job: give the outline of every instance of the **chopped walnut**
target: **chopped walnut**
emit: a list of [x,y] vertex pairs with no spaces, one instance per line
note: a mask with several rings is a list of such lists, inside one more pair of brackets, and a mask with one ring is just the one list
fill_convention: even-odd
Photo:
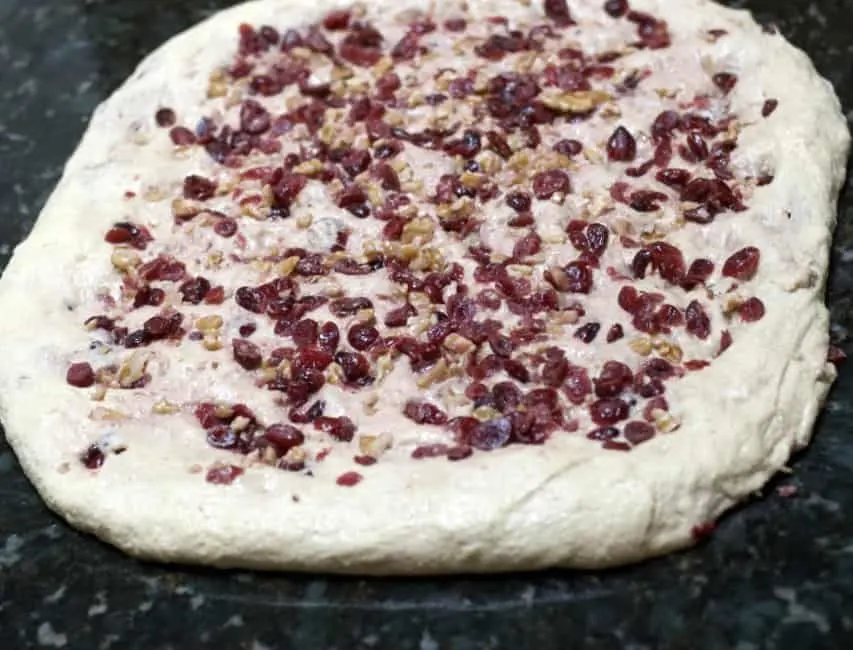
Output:
[[651,354],[653,348],[652,341],[647,337],[636,337],[629,342],[630,349],[642,356],[647,356]]
[[546,89],[540,96],[542,102],[551,109],[564,113],[585,113],[595,109],[600,105],[610,100],[611,96],[607,93],[595,90],[566,92],[557,90]]
[[393,437],[391,433],[384,432],[377,435],[370,435],[364,434],[359,436],[358,443],[359,450],[362,454],[377,458],[387,451],[393,445]]
[[90,411],[89,418],[96,421],[120,421],[129,419],[129,415],[120,410],[99,406]]

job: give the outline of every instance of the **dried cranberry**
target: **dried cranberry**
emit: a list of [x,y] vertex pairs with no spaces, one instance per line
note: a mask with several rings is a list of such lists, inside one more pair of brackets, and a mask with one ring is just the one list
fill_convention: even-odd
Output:
[[736,252],[727,259],[723,267],[722,272],[725,277],[730,277],[743,282],[751,280],[757,272],[760,260],[760,249],[753,247],[746,247]]
[[305,256],[298,261],[294,270],[297,275],[308,277],[328,274],[328,270],[325,266],[323,256],[318,253],[313,253]]
[[144,329],[139,329],[127,335],[124,341],[124,347],[131,349],[147,345],[150,341],[149,335],[147,333]]
[[717,73],[712,78],[714,84],[727,95],[731,92],[737,83],[738,79],[736,75],[729,73]]
[[333,300],[328,307],[332,314],[338,317],[344,317],[354,315],[360,310],[373,308],[373,303],[367,298],[360,297],[356,298],[340,298]]
[[232,341],[233,353],[233,357],[237,363],[245,369],[251,371],[260,367],[263,360],[262,354],[259,347],[253,343],[244,339],[235,339]]
[[328,13],[323,20],[323,24],[324,28],[330,31],[336,31],[345,30],[348,26],[350,22],[351,16],[350,12],[346,10],[336,10]]
[[262,314],[266,309],[268,300],[264,293],[258,289],[249,287],[239,287],[235,294],[235,300],[239,306],[254,313]]
[[709,156],[709,149],[706,142],[698,132],[692,132],[688,134],[687,140],[688,148],[691,154],[691,158],[690,162],[704,161]]
[[182,297],[182,301],[188,303],[197,305],[201,303],[211,286],[209,281],[203,277],[198,277],[186,281],[180,285],[178,290]]
[[631,386],[633,382],[633,374],[628,366],[620,362],[614,361],[607,361],[604,365],[598,378],[594,380],[595,389],[595,393],[599,398],[611,397],[615,397]]
[[403,151],[403,144],[397,140],[391,140],[380,143],[376,148],[374,152],[374,157],[378,160],[382,160],[394,157]]
[[189,175],[184,179],[183,190],[183,194],[185,198],[199,200],[206,200],[214,196],[217,186],[215,182],[198,175]]
[[691,176],[689,171],[682,169],[662,169],[656,173],[656,179],[663,184],[676,189],[683,189],[690,180]]
[[217,465],[209,469],[206,474],[206,482],[216,485],[230,485],[240,476],[244,474],[245,470],[235,465],[229,464],[227,465]]
[[574,337],[580,340],[584,343],[591,343],[597,336],[601,328],[600,323],[589,323],[582,326],[575,331]]
[[103,464],[105,460],[105,455],[102,449],[97,444],[91,444],[79,457],[81,463],[88,469],[92,470],[100,468]]
[[586,434],[587,439],[597,441],[610,441],[616,438],[620,433],[618,428],[608,426],[593,430]]
[[359,353],[355,353],[340,351],[335,354],[335,362],[341,367],[344,378],[347,382],[357,384],[368,380],[370,373],[370,366],[369,362],[365,356]]
[[593,284],[593,273],[589,265],[581,261],[575,261],[569,263],[563,270],[567,280],[566,286],[566,290],[572,293],[577,293],[588,294],[592,290]]
[[317,400],[304,412],[300,412],[295,408],[290,409],[288,413],[288,417],[292,422],[302,424],[311,423],[324,414],[326,403],[322,400]]
[[237,222],[231,218],[226,217],[217,221],[214,226],[214,231],[216,234],[225,238],[229,238],[235,235],[238,229]]
[[169,108],[161,108],[155,112],[155,121],[158,126],[162,128],[168,128],[173,126],[176,121],[176,116],[174,111]]
[[646,422],[638,421],[631,421],[626,424],[624,428],[624,437],[633,445],[639,445],[651,439],[655,436],[655,431],[654,427]]
[[336,482],[337,485],[347,487],[352,487],[363,481],[363,476],[359,473],[354,471],[350,471],[344,473],[337,477]]
[[636,141],[630,132],[624,126],[619,126],[611,136],[607,144],[607,151],[609,160],[617,162],[632,162],[636,157]]
[[237,433],[230,427],[226,424],[219,423],[207,428],[206,435],[207,442],[212,446],[219,449],[232,449],[238,446],[240,441]]
[[71,364],[68,369],[66,375],[66,380],[69,385],[81,388],[86,388],[92,386],[95,382],[95,374],[91,366],[88,362],[81,362]]
[[313,345],[317,342],[318,334],[318,322],[312,319],[303,319],[294,324],[291,334],[294,344],[301,347]]
[[383,38],[380,32],[370,25],[360,23],[353,26],[350,32],[342,41],[339,50],[341,58],[355,65],[366,67],[376,65],[382,57],[382,51],[381,46]]
[[148,244],[154,240],[147,228],[143,226],[138,226],[129,222],[117,222],[113,226],[105,235],[105,241],[112,244],[129,244],[139,250],[145,250]]
[[512,432],[512,421],[508,416],[482,422],[471,432],[468,443],[475,448],[486,451],[493,450],[502,447],[508,443]]
[[631,193],[629,200],[629,204],[631,208],[639,212],[653,212],[660,209],[660,202],[668,200],[668,196],[664,193],[647,190],[642,190]]
[[533,230],[516,242],[513,248],[513,258],[517,260],[522,260],[538,253],[541,250],[542,238]]
[[481,57],[491,61],[498,61],[504,58],[508,54],[522,51],[530,47],[529,41],[521,35],[503,34],[493,34],[474,48],[474,52]]
[[763,117],[767,118],[774,113],[778,106],[779,102],[775,99],[768,99],[763,104],[761,113]]
[[270,114],[261,104],[256,101],[251,99],[247,99],[242,103],[240,113],[240,127],[242,131],[254,135],[258,135],[267,131],[270,127]]
[[176,313],[169,317],[159,316],[155,316],[145,321],[143,325],[143,329],[147,335],[149,340],[159,340],[176,333],[180,327],[183,320],[183,314]]
[[627,0],[606,0],[604,4],[604,9],[606,13],[612,17],[617,18],[624,16],[628,12],[629,6]]
[[624,336],[624,330],[622,326],[617,323],[612,326],[609,330],[606,339],[607,343],[612,343],[622,339]]
[[556,152],[571,158],[580,153],[583,149],[582,143],[577,140],[571,139],[562,139],[555,143],[552,148]]
[[599,223],[591,223],[586,230],[586,238],[589,250],[592,253],[599,258],[607,249],[609,238],[609,231],[607,227]]
[[713,261],[701,258],[694,261],[690,266],[682,282],[682,287],[686,290],[690,290],[707,281],[713,272],[715,267]]
[[466,129],[460,139],[448,141],[444,146],[444,151],[450,155],[462,157],[468,159],[472,158],[480,152],[481,148],[481,133],[475,129]]
[[522,383],[526,383],[530,381],[531,377],[530,372],[524,364],[516,359],[505,359],[503,363],[504,371],[512,378]]
[[133,304],[134,308],[140,308],[146,306],[160,306],[165,300],[165,292],[161,289],[145,285],[139,288],[134,298]]
[[171,128],[170,133],[170,138],[176,146],[186,146],[195,144],[196,140],[196,136],[190,129],[180,126]]
[[313,424],[315,429],[328,433],[333,437],[340,441],[345,442],[351,441],[356,430],[354,423],[347,417],[330,417],[322,416],[315,419]]
[[355,350],[364,351],[371,347],[379,339],[379,331],[374,327],[365,323],[359,323],[352,326],[348,333],[348,342]]
[[556,169],[537,173],[533,178],[533,191],[536,197],[541,200],[546,200],[551,198],[558,193],[565,195],[571,193],[571,184],[568,174],[564,171]]
[[742,320],[747,323],[759,321],[764,317],[766,311],[764,304],[759,298],[754,297],[749,299],[740,306],[738,312]]
[[566,0],[545,0],[544,5],[544,10],[547,17],[559,26],[564,27],[575,24],[571,16]]
[[342,168],[353,178],[366,170],[370,164],[371,160],[371,156],[369,152],[365,150],[355,149],[348,151],[341,161]]
[[444,23],[444,27],[447,31],[454,32],[461,32],[465,31],[467,25],[467,21],[463,18],[453,18],[447,19]]
[[416,315],[416,310],[408,303],[392,310],[387,314],[384,320],[385,325],[389,327],[404,327],[410,317]]
[[304,434],[298,428],[285,424],[272,424],[264,430],[263,438],[274,446],[280,455],[284,455],[291,449],[299,446],[303,444],[305,440]]
[[317,53],[327,55],[327,56],[333,54],[334,50],[333,46],[317,27],[311,27],[308,31],[304,39],[304,46]]
[[687,331],[698,338],[704,340],[709,337],[711,329],[711,321],[700,302],[693,300],[687,307],[685,313]]
[[319,348],[310,345],[306,346],[301,346],[297,356],[293,364],[293,368],[309,368],[315,370],[324,370],[333,362],[334,358],[330,352]]
[[514,154],[505,137],[496,131],[488,131],[486,134],[489,145],[489,149],[491,150],[504,159],[508,159]]
[[339,328],[334,322],[328,321],[321,326],[318,337],[319,346],[324,350],[330,353],[334,353],[336,351],[339,344],[340,338]]
[[274,206],[282,209],[290,207],[307,183],[307,178],[301,174],[283,173],[277,181],[272,187],[272,191],[274,202]]
[[519,191],[508,193],[506,200],[507,205],[517,212],[525,212],[529,210],[531,206],[531,198],[528,193]]
[[141,265],[138,270],[139,277],[147,282],[158,281],[175,282],[183,279],[186,274],[185,265],[181,262],[167,255],[159,255],[158,257]]
[[419,54],[422,50],[419,44],[419,35],[413,31],[408,33],[392,48],[391,55],[396,60],[410,60]]
[[685,276],[686,270],[686,265],[683,255],[679,249],[672,245],[665,242],[653,242],[647,249],[651,257],[651,263],[657,270],[662,278],[673,284],[680,284]]
[[418,424],[442,425],[448,423],[448,415],[436,406],[427,402],[409,401],[405,404],[403,411],[404,415]]
[[680,126],[681,119],[678,113],[670,110],[671,111],[665,111],[658,115],[654,121],[652,127],[652,135],[655,142],[658,143],[667,138]]
[[589,408],[591,417],[594,423],[599,426],[609,426],[628,418],[630,407],[626,402],[620,399],[610,398],[605,399],[600,399],[592,403]]
[[411,457],[415,459],[431,458],[445,456],[448,451],[448,446],[440,443],[433,444],[421,445],[412,450]]

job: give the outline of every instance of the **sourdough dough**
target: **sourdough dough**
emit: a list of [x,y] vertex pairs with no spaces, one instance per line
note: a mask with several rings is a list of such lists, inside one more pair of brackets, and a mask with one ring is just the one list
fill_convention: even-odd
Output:
[[[22,467],[48,505],[75,526],[142,558],[220,566],[383,574],[502,571],[548,567],[604,567],[635,561],[691,545],[726,509],[760,489],[809,439],[817,413],[836,372],[827,362],[828,316],[823,301],[836,199],[844,173],[849,137],[836,97],[805,55],[778,35],[764,32],[745,11],[730,10],[705,0],[631,0],[631,7],[668,21],[672,47],[635,53],[638,62],[651,62],[661,83],[690,87],[674,61],[693,71],[720,64],[740,78],[728,99],[743,123],[732,166],[772,174],[773,183],[755,188],[745,212],[718,216],[699,241],[695,224],[672,236],[690,261],[706,248],[715,251],[718,270],[727,254],[753,243],[761,247],[761,265],[748,290],[762,299],[767,313],[760,321],[735,328],[734,344],[708,367],[667,384],[667,398],[682,427],[625,452],[605,450],[579,433],[554,433],[544,445],[512,445],[458,461],[410,458],[413,444],[445,441],[437,427],[419,427],[396,412],[380,413],[396,444],[372,467],[353,465],[356,442],[311,465],[313,476],[254,464],[228,486],[203,480],[212,463],[245,464],[245,457],[210,447],[190,408],[172,415],[151,413],[152,400],[247,402],[264,422],[287,421],[271,391],[260,391],[231,358],[230,340],[248,315],[227,298],[227,334],[218,372],[204,365],[212,353],[199,347],[152,345],[151,384],[138,390],[108,391],[103,403],[65,381],[68,365],[132,351],[89,349],[94,335],[82,326],[87,317],[104,312],[103,290],[117,298],[119,282],[104,235],[117,220],[146,224],[156,238],[149,255],[174,231],[169,204],[187,173],[219,174],[203,149],[175,158],[167,130],[158,129],[152,117],[159,107],[172,107],[181,124],[191,125],[212,111],[208,93],[211,72],[232,61],[240,23],[300,28],[347,4],[331,0],[257,0],[225,10],[168,42],[144,61],[127,82],[99,108],[30,236],[18,247],[0,283],[0,417]],[[293,227],[294,217],[250,230],[249,249],[285,226],[309,248],[325,249],[333,242],[343,218],[313,186],[306,197],[318,210],[316,227],[300,234]],[[546,23],[540,1],[467,0],[474,19],[502,15],[527,23]],[[406,9],[434,10],[442,18],[459,13],[455,2],[373,0],[367,17],[380,25]],[[349,415],[363,430],[362,393],[339,392],[332,415]],[[598,0],[568,2],[580,25],[608,20]],[[413,383],[403,369],[380,389],[383,402],[394,403]],[[603,52],[616,32],[599,30],[579,37],[585,48]],[[102,467],[90,471],[78,459],[94,443],[107,454]],[[637,134],[660,109],[653,103],[643,116],[622,116]],[[483,242],[508,255],[502,229],[485,229]],[[365,478],[352,488],[339,485],[335,477],[356,470]],[[772,118],[761,119],[760,110],[767,97],[779,100]],[[188,324],[205,310],[178,304]],[[131,419],[111,420],[96,408],[115,408]],[[589,364],[601,363],[609,353],[595,344]],[[583,199],[577,189],[554,219]],[[596,313],[606,323],[618,308],[601,306]],[[697,353],[719,345],[718,331]],[[350,245],[372,235],[355,230]],[[705,38],[709,30],[727,30],[719,39]],[[163,186],[172,193],[158,201],[154,195]],[[406,150],[415,166],[423,152]]]

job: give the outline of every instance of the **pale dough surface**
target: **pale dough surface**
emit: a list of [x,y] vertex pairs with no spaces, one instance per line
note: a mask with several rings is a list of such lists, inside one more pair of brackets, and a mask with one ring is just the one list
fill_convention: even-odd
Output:
[[[89,298],[108,258],[102,234],[116,219],[109,203],[132,169],[157,166],[157,157],[127,143],[127,131],[161,104],[191,116],[201,103],[209,71],[226,61],[239,23],[301,26],[346,3],[335,0],[258,0],[224,11],[170,41],[144,61],[136,72],[94,115],[90,127],[28,239],[19,246],[0,283],[0,412],[7,436],[28,475],[47,504],[76,527],[91,532],[137,557],[222,566],[383,574],[499,571],[548,567],[605,567],[638,560],[691,545],[694,530],[760,489],[810,438],[813,424],[835,373],[827,363],[828,317],[823,298],[837,193],[843,180],[849,137],[836,97],[805,56],[779,36],[763,33],[748,14],[702,0],[632,0],[632,7],[665,17],[673,31],[726,27],[725,55],[741,77],[732,97],[734,109],[763,95],[780,99],[776,119],[752,125],[740,146],[773,160],[776,181],[753,201],[737,227],[757,223],[777,236],[763,243],[761,289],[768,315],[740,336],[728,353],[706,370],[671,384],[668,397],[687,418],[676,435],[657,438],[627,454],[610,453],[567,436],[538,447],[513,447],[475,456],[462,463],[379,463],[356,489],[343,490],[333,482],[333,461],[324,480],[312,480],[270,468],[256,470],[226,489],[190,476],[175,433],[149,432],[151,445],[111,459],[95,474],[74,462],[66,473],[57,470],[89,442],[82,425],[91,406],[88,395],[65,384],[63,350],[79,349],[87,339],[74,306]],[[470,0],[473,11],[487,16],[514,2]],[[428,2],[376,0],[390,8],[426,7]],[[783,270],[782,259],[789,254],[799,261],[797,278]]]

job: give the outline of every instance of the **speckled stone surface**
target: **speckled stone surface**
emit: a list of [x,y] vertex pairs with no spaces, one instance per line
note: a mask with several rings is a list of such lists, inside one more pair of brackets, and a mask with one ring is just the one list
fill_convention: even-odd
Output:
[[[853,647],[853,364],[843,368],[811,449],[794,463],[794,474],[779,478],[759,499],[726,518],[710,541],[689,552],[624,570],[590,574],[555,572],[531,575],[429,580],[365,580],[179,569],[138,563],[89,537],[71,530],[45,509],[0,437],[0,648],[246,648],[442,650],[606,648],[655,649],[683,648],[792,650]],[[208,0],[5,0],[0,8],[0,269],[14,246],[28,230],[95,107],[155,45],[228,2]],[[853,118],[853,0],[751,0],[728,3],[753,9],[762,20],[773,23],[808,52],[840,92],[849,116]],[[847,338],[853,314],[853,184],[849,182],[842,204],[830,295],[836,338],[850,354],[853,349]],[[795,486],[796,496],[783,498],[779,486]]]

